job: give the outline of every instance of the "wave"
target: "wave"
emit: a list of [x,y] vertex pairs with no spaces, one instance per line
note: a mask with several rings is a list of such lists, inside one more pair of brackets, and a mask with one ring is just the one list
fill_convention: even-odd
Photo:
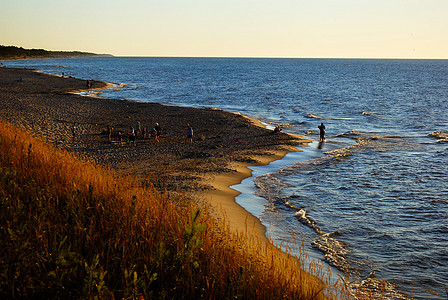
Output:
[[431,133],[428,135],[437,138],[437,143],[448,143],[448,133],[441,131],[435,131]]
[[99,90],[91,90],[89,91],[85,91],[76,93],[77,95],[90,97],[95,98],[100,98],[103,91]]
[[367,137],[369,135],[366,133],[360,132],[358,131],[353,130],[346,132],[336,135],[336,137],[346,137],[356,139],[361,136],[361,137],[363,136]]
[[61,68],[71,68],[69,66],[63,65],[51,65],[48,67]]
[[310,244],[314,247],[320,251],[324,254],[324,260],[331,265],[343,271],[348,272],[349,268],[349,264],[345,256],[349,253],[348,247],[349,245],[332,237],[335,233],[324,233],[314,220],[307,216],[307,211],[294,205],[286,199],[285,205],[290,208],[296,210],[295,216],[301,223],[314,230],[319,236]]
[[314,220],[309,216],[307,211],[298,204],[299,201],[290,201],[296,196],[283,196],[282,191],[288,186],[281,177],[286,176],[336,163],[353,155],[370,151],[377,151],[381,152],[408,149],[413,146],[403,138],[398,136],[379,136],[356,131],[351,131],[343,134],[343,136],[353,137],[356,141],[355,145],[340,148],[325,152],[324,156],[312,159],[302,162],[297,162],[291,165],[283,167],[275,172],[258,176],[254,179],[254,183],[257,188],[255,194],[268,200],[271,206],[282,205],[294,211],[294,217],[302,224],[312,229],[317,235],[316,239],[310,244],[324,254],[325,261],[329,264],[344,272],[348,272],[355,265],[359,266],[366,263],[347,259],[347,256],[350,252],[349,245],[336,238],[337,234],[324,232]]
[[114,90],[121,90],[125,87],[129,85],[125,83],[120,83],[114,82],[109,84],[111,84],[111,89]]
[[373,271],[367,278],[359,282],[346,282],[350,292],[355,299],[359,299],[359,295],[364,295],[368,298],[377,299],[410,299],[398,291],[397,287],[391,283],[377,278]]
[[314,114],[309,113],[308,115],[307,113],[307,117],[311,118],[320,119],[326,119],[326,118],[314,115]]
[[293,211],[294,218],[306,227],[310,228],[316,233],[316,237],[311,241],[311,246],[323,254],[324,261],[344,273],[349,278],[354,275],[357,279],[346,283],[352,295],[380,295],[381,291],[387,291],[388,299],[407,299],[398,290],[396,286],[386,281],[378,279],[372,274],[368,277],[363,279],[359,278],[359,270],[371,269],[373,265],[368,261],[360,261],[350,257],[351,252],[350,245],[342,240],[338,232],[325,232],[312,217],[305,208],[300,207],[300,198],[294,195],[290,196],[283,196],[281,192],[289,186],[281,177],[286,176],[336,163],[353,155],[370,151],[392,151],[408,149],[414,145],[401,136],[381,136],[355,131],[342,134],[356,139],[357,144],[325,152],[324,156],[293,164],[279,169],[275,172],[258,176],[254,180],[254,184],[258,189],[254,192],[258,196],[267,199],[269,203],[266,208],[274,210],[281,205]]
[[351,262],[347,260],[346,256],[350,253],[349,246],[348,244],[336,239],[331,237],[331,234],[327,233],[321,235],[310,244],[314,247],[320,251],[324,254],[324,260],[329,264],[346,273],[350,271]]
[[349,120],[353,119],[349,117],[341,117],[337,118],[333,117],[323,117],[319,116],[309,113],[306,116],[309,118],[317,119],[328,120]]
[[122,87],[126,87],[126,90],[129,91],[133,91],[145,89],[146,87],[142,85],[127,85],[122,83],[121,86]]
[[294,215],[297,220],[304,225],[314,230],[319,236],[310,244],[318,250],[323,253],[325,261],[329,264],[344,272],[348,272],[350,268],[350,264],[346,257],[351,252],[347,249],[349,245],[333,237],[334,233],[325,233],[312,218],[309,217],[306,210],[295,205],[290,202],[288,197],[281,199],[284,201],[278,201],[280,197],[277,193],[287,186],[278,178],[271,174],[265,174],[254,179],[255,185],[259,188],[256,192],[256,194],[269,200],[270,204],[269,206],[274,206],[275,204],[282,203],[287,207],[295,211]]

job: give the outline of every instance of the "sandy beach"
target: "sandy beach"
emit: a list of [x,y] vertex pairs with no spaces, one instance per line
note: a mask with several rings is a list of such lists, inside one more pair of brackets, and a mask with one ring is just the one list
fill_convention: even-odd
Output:
[[[239,182],[252,174],[248,166],[263,165],[281,158],[288,152],[297,151],[296,147],[306,145],[308,141],[299,137],[286,134],[275,135],[256,121],[243,116],[216,109],[203,109],[169,106],[164,105],[77,95],[73,92],[104,89],[110,87],[108,83],[88,80],[44,74],[30,70],[6,68],[0,69],[0,93],[1,99],[0,118],[30,131],[52,143],[84,156],[95,162],[109,167],[121,173],[136,175],[145,183],[153,184],[163,191],[171,193],[182,193],[187,197],[210,207],[218,218],[225,218],[231,229],[240,232],[246,231],[260,239],[265,239],[265,229],[257,219],[235,203],[234,198],[239,193],[228,187]],[[132,127],[137,131],[138,123],[146,135],[137,134],[135,144],[129,142],[129,133]],[[161,126],[159,142],[150,134],[156,123]],[[193,143],[188,143],[186,139],[188,132],[187,123],[194,129]],[[121,132],[123,143],[116,143]],[[71,129],[75,127],[75,138]]]

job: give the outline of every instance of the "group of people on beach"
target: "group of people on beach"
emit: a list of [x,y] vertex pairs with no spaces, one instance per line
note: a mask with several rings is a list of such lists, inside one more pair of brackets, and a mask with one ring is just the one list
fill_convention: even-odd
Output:
[[[146,127],[142,127],[141,123],[138,121],[135,127],[130,127],[127,133],[128,139],[129,144],[135,145],[137,137],[144,140],[150,139],[152,137],[154,138],[155,142],[160,143],[160,137],[162,134],[162,128],[157,121],[152,130],[148,131]],[[102,133],[107,135],[109,143],[117,143],[122,146],[124,136],[122,131],[118,131],[115,136],[117,140],[113,140],[113,128],[111,124],[108,124],[105,131]],[[188,143],[193,143],[194,133],[193,127],[188,123],[187,126],[187,132],[185,142]],[[70,128],[72,135],[73,140],[78,136],[78,128],[75,122]]]
[[[162,128],[157,121],[151,131],[147,131],[146,127],[142,127],[141,123],[138,121],[135,127],[131,126],[127,134],[128,136],[128,141],[130,145],[135,145],[137,137],[144,140],[150,139],[152,137],[154,138],[155,142],[160,143],[160,137],[162,134]],[[112,140],[113,128],[109,123],[106,129],[106,133],[108,137],[108,141],[111,143],[118,143],[120,146],[123,142],[123,133],[120,131],[117,133],[115,142]],[[186,143],[193,143],[194,132],[192,127],[189,123],[187,126]],[[75,137],[74,129],[72,128],[73,133],[73,137]]]
[[[147,132],[146,128],[141,126],[141,123],[138,121],[135,128],[131,126],[128,132],[129,144],[134,145],[138,136],[144,139],[148,138],[152,135],[158,144],[160,141],[159,137],[162,135],[162,129],[157,121],[151,132],[152,133]],[[186,143],[193,143],[194,131],[191,125],[188,122],[187,127]],[[326,128],[323,122],[318,126],[320,139],[319,142],[321,143],[325,141],[325,132]],[[113,128],[109,123],[107,126],[106,133],[108,137],[108,141],[112,143],[112,138]],[[119,131],[116,136],[118,144],[121,145],[123,141],[123,135],[121,131]],[[273,130],[273,134],[282,134],[282,129],[279,124]],[[71,128],[73,138],[77,137],[77,127],[75,123]]]
[[[142,127],[140,121],[138,121],[135,127],[130,127],[130,129],[128,133],[129,139],[129,143],[135,146],[136,138],[139,137],[144,139],[148,138],[153,137],[158,144],[160,142],[159,137],[160,137],[162,133],[162,129],[159,124],[159,123],[156,122],[151,132],[147,131],[146,127]],[[122,135],[120,131],[118,135],[120,137],[121,135],[121,139],[118,140],[121,145],[122,141]]]

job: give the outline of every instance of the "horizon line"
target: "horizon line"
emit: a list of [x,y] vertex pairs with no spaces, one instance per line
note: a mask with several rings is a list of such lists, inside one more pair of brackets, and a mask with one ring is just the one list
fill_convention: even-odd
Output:
[[195,56],[173,55],[118,55],[110,54],[114,57],[129,58],[135,57],[136,58],[237,58],[260,59],[361,59],[367,59],[365,60],[373,59],[396,60],[448,60],[448,57],[444,58],[432,57],[417,57],[419,58],[413,57],[304,57],[282,56]]

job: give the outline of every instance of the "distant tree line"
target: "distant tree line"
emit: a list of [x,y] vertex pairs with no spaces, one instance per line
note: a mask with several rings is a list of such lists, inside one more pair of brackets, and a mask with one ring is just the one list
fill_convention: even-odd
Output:
[[84,56],[113,56],[106,54],[98,54],[86,52],[74,51],[49,51],[42,49],[25,49],[21,47],[11,46],[4,46],[0,45],[0,59],[25,58],[50,57],[72,57],[77,56],[75,57]]

